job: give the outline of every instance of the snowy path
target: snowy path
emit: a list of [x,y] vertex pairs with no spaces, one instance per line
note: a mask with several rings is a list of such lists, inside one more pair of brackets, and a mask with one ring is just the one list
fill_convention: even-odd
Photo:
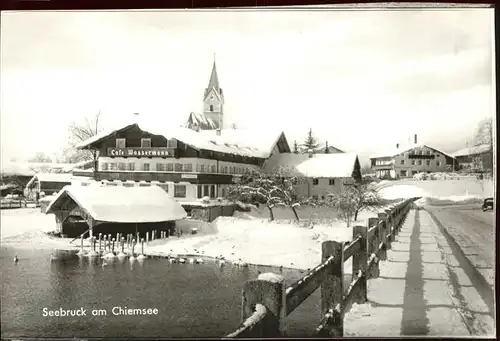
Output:
[[485,336],[494,334],[494,321],[486,304],[460,268],[455,267],[457,262],[450,250],[446,240],[428,212],[411,210],[396,240],[388,254],[388,260],[380,263],[380,277],[368,281],[368,303],[354,306],[345,316],[344,329],[346,336],[392,337],[402,336],[464,336],[477,335]]

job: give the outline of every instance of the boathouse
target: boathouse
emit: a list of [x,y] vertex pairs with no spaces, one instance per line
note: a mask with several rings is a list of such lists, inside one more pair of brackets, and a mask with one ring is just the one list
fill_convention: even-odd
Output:
[[64,187],[47,207],[46,214],[54,213],[58,232],[69,237],[77,237],[83,234],[87,237],[101,234],[128,233],[139,234],[141,238],[145,238],[147,232],[154,231],[168,231],[170,235],[175,231],[175,221],[188,217],[183,207],[158,186],[140,187],[118,187],[102,186],[97,184],[86,186],[71,185]]

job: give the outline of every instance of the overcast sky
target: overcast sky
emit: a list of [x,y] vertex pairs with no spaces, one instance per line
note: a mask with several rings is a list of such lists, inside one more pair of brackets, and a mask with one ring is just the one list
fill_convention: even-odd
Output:
[[68,123],[92,116],[101,109],[105,126],[139,112],[142,119],[156,122],[160,125],[179,125],[187,119],[189,112],[201,112],[203,92],[208,83],[215,52],[220,83],[225,95],[225,121],[243,127],[280,126],[285,132],[292,146],[294,139],[302,141],[309,128],[320,138],[341,149],[359,153],[362,157],[405,141],[415,132],[420,140],[450,152],[463,147],[481,119],[493,115],[495,91],[493,77],[493,9],[434,10],[253,11],[112,12],[1,12],[1,143],[2,159],[31,157],[36,151],[54,152],[66,143]]

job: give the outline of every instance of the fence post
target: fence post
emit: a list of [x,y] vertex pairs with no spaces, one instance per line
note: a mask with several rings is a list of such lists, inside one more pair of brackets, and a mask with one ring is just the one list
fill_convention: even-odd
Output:
[[386,238],[387,234],[387,214],[382,212],[381,211],[378,215],[379,221],[378,228],[381,242],[383,242],[382,249],[380,253],[380,259],[382,260],[386,260],[387,258],[387,242]]
[[379,218],[372,217],[368,219],[368,232],[371,227],[375,227],[374,233],[372,239],[368,241],[370,245],[371,254],[375,254],[376,260],[375,265],[371,268],[369,272],[367,273],[368,279],[375,278],[379,276],[379,249],[381,238],[379,232],[380,232],[379,227]]
[[[344,243],[340,243],[333,241],[326,241],[322,243],[322,250],[321,263],[324,263],[330,256],[334,256],[335,261],[321,284],[321,319],[331,309],[335,309],[336,305],[342,303],[344,290],[343,287],[343,270],[344,262],[343,255]],[[329,336],[339,337],[343,337],[343,316],[340,316],[336,324],[332,326],[331,331]]]
[[242,322],[254,313],[256,304],[261,304],[266,307],[267,313],[259,329],[260,334],[254,336],[267,337],[277,337],[281,336],[280,324],[280,320],[283,315],[283,309],[285,308],[283,304],[285,292],[284,281],[283,276],[272,273],[265,273],[258,276],[257,280],[249,281],[245,283],[243,289]]
[[386,238],[386,242],[387,248],[389,251],[392,247],[393,235],[393,228],[394,220],[391,209],[386,209],[385,212],[387,216],[386,232],[385,232],[387,236]]
[[367,301],[367,288],[366,273],[368,257],[367,256],[369,251],[368,246],[367,234],[368,228],[365,226],[353,226],[353,240],[360,236],[362,237],[361,244],[361,248],[358,253],[353,254],[352,267],[352,273],[353,277],[357,277],[360,271],[362,272],[360,280],[361,282],[361,289],[357,301],[358,304],[361,304]]

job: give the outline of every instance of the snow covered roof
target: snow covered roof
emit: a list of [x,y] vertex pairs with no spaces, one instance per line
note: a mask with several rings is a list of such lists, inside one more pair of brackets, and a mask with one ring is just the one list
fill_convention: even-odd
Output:
[[191,112],[186,123],[182,127],[192,129],[195,125],[199,127],[199,128],[203,130],[210,129],[215,129],[217,128],[217,124],[211,119],[207,117],[204,114],[196,113]]
[[102,186],[96,184],[89,186],[65,186],[56,196],[47,208],[46,213],[53,213],[59,209],[65,200],[64,199],[69,197],[77,203],[81,208],[85,209],[92,218],[98,221],[109,222],[134,223],[159,222],[178,220],[188,217],[186,212],[182,206],[167,194],[164,190],[157,186],[143,187],[116,187]]
[[40,182],[52,182],[67,183],[71,183],[73,176],[71,173],[38,173],[33,176],[33,178],[27,183],[27,187],[31,186],[34,182],[36,179]]
[[479,154],[486,152],[490,150],[490,145],[484,144],[482,145],[474,146],[466,148],[461,149],[453,153],[453,156],[457,157],[460,156],[466,156],[470,155]]
[[102,132],[78,145],[78,148],[84,148],[94,143],[111,135],[116,131],[131,127],[135,124],[142,130],[157,135],[163,136],[168,139],[175,139],[193,147],[193,148],[252,157],[265,158],[269,157],[274,146],[283,132],[280,130],[273,130],[267,131],[264,129],[258,131],[254,131],[239,129],[222,129],[219,137],[215,130],[203,130],[199,132],[183,127],[158,127],[158,124],[136,123],[126,124],[116,129],[110,131]]
[[269,172],[274,172],[281,166],[290,167],[306,177],[326,177],[330,178],[341,177],[351,177],[354,169],[355,163],[358,158],[357,154],[351,153],[317,154],[315,154],[310,158],[308,154],[283,153],[272,156],[264,165],[264,171]]
[[401,148],[396,148],[376,153],[370,157],[370,159],[388,157],[393,157],[400,154],[415,148],[419,148],[426,147],[432,149],[449,157],[454,158],[454,156],[430,146],[429,146],[425,144],[410,144],[410,145],[399,147]]

